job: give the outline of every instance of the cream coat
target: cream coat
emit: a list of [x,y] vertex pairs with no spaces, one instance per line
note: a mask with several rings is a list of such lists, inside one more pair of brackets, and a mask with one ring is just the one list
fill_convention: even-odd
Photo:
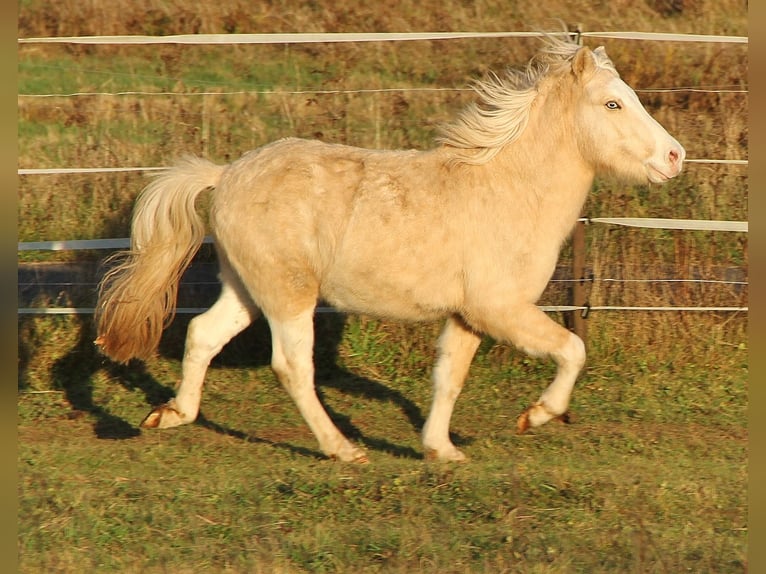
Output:
[[151,412],[143,424],[148,427],[170,427],[195,420],[208,362],[261,312],[272,327],[272,365],[328,456],[351,461],[366,461],[366,454],[342,436],[319,403],[313,386],[313,312],[320,297],[341,310],[410,322],[447,317],[434,374],[434,401],[422,434],[426,456],[453,461],[465,457],[449,440],[449,420],[482,332],[517,346],[533,355],[551,356],[558,365],[557,377],[517,422],[520,432],[565,414],[575,380],[586,359],[582,341],[545,315],[535,304],[551,276],[561,245],[577,220],[595,175],[608,173],[629,181],[662,182],[680,173],[685,151],[643,108],[634,93],[620,78],[602,48],[593,51],[555,40],[526,70],[476,84],[479,101],[444,129],[439,146],[429,151],[377,151],[296,139],[281,140],[250,152],[226,167],[190,157],[156,179],[140,196],[133,219],[132,249],[103,281],[97,312],[100,346],[115,361],[148,356],[156,350],[163,328],[173,312],[178,280],[202,241],[206,226],[193,207],[198,194],[212,188],[210,226],[221,261],[222,296],[210,310],[192,320],[188,331],[182,380],[175,399]]

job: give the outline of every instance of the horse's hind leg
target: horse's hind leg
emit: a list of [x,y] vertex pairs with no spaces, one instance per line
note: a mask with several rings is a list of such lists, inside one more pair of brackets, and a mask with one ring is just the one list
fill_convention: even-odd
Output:
[[155,408],[144,420],[140,426],[147,428],[167,428],[193,422],[198,414],[205,375],[210,362],[232,338],[248,326],[258,314],[257,309],[243,290],[238,278],[222,263],[222,270],[220,276],[222,283],[222,291],[217,301],[210,309],[191,320],[187,331],[184,355],[182,363],[182,379],[176,391],[176,396],[167,403]]
[[365,452],[348,441],[333,423],[319,401],[315,391],[314,380],[313,350],[314,334],[313,320],[314,310],[313,305],[291,318],[277,318],[266,313],[272,332],[272,367],[275,373],[296,404],[301,414],[319,442],[320,448],[327,456],[348,462],[368,462]]
[[554,321],[535,305],[524,305],[507,309],[503,312],[483,314],[482,322],[490,335],[510,342],[533,356],[551,356],[555,361],[558,368],[554,380],[544,391],[537,402],[523,412],[517,420],[517,430],[524,433],[528,428],[539,426],[554,418],[565,416],[576,379],[585,362],[585,348],[581,339]]
[[455,403],[460,393],[473,357],[480,342],[480,336],[469,328],[459,317],[450,317],[439,339],[437,362],[433,372],[434,395],[430,413],[424,426],[422,436],[426,457],[442,460],[463,461],[465,456],[449,439],[449,424]]

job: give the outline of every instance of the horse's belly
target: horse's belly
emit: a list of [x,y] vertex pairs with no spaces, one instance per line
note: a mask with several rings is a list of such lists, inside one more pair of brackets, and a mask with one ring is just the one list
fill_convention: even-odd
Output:
[[404,271],[402,270],[377,268],[363,270],[345,269],[328,275],[320,286],[321,297],[335,307],[346,312],[365,314],[403,321],[423,321],[436,319],[459,310],[462,298],[462,287],[454,276],[452,280],[439,273],[419,273],[415,270]]

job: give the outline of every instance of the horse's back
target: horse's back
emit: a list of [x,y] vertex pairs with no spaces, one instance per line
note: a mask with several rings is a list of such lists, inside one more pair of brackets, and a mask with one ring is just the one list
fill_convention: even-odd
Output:
[[438,316],[458,305],[461,295],[461,255],[451,231],[456,214],[444,186],[439,183],[444,167],[436,152],[398,151],[379,151],[298,139],[281,140],[248,153],[228,168],[214,197],[211,221],[218,244],[238,268],[240,275],[247,273],[258,290],[270,288],[281,272],[284,289],[305,284],[334,305],[344,309],[415,320]]

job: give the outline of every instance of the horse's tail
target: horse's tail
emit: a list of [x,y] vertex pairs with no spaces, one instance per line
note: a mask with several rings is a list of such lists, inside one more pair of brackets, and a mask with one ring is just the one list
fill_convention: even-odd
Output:
[[178,286],[181,276],[204,240],[205,224],[195,208],[195,200],[204,190],[216,187],[225,168],[199,158],[188,157],[161,174],[141,192],[133,213],[130,250],[115,254],[116,266],[106,273],[100,284],[95,318],[97,329],[96,343],[106,355],[118,362],[126,362],[132,358],[146,359],[152,355],[158,347],[162,332],[174,316]]

